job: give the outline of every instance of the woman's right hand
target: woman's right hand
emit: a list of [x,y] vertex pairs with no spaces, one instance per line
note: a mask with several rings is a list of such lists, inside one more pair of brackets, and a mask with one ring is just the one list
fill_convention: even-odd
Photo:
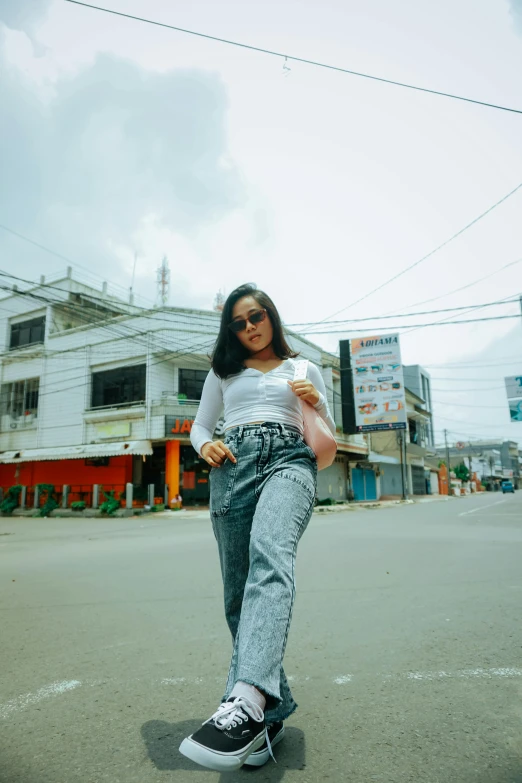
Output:
[[226,445],[221,441],[217,441],[213,442],[208,442],[202,447],[201,452],[202,457],[213,467],[219,467],[224,463],[226,459],[230,459],[231,462],[236,463],[237,461],[234,455]]

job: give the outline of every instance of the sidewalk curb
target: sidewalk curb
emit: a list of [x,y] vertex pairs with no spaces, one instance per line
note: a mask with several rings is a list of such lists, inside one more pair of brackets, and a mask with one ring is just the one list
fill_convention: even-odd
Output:
[[399,506],[410,505],[421,503],[446,502],[458,498],[454,498],[443,495],[430,497],[417,500],[413,499],[401,500],[379,501],[372,501],[357,503],[338,504],[334,506],[319,506],[314,509],[314,513],[320,514],[329,513],[338,513],[347,511],[370,510],[381,508],[390,508]]

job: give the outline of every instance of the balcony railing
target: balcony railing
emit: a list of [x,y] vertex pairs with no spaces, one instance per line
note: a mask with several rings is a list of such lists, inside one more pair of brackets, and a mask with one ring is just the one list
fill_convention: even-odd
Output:
[[94,412],[124,408],[137,407],[145,405],[145,400],[138,400],[139,401],[113,403],[109,405],[96,406],[87,408],[85,412]]

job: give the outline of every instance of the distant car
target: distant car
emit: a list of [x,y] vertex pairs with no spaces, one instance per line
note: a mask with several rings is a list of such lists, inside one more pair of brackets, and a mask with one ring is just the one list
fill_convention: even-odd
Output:
[[515,492],[514,487],[512,481],[505,481],[503,482],[502,483],[502,492],[505,493],[509,492],[513,493]]

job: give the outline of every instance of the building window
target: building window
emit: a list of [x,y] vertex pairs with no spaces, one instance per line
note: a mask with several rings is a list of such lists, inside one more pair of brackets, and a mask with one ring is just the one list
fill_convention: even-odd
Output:
[[39,379],[35,378],[26,380],[3,384],[0,391],[0,411],[2,416],[7,415],[14,419],[19,419],[23,417],[29,421],[37,416],[39,391]]
[[208,374],[207,370],[179,369],[179,393],[185,399],[199,401],[201,397],[204,383]]
[[9,349],[12,350],[19,348],[44,342],[45,330],[45,315],[25,321],[11,324]]
[[94,408],[127,405],[145,402],[146,386],[146,364],[143,364],[92,373],[91,407]]

